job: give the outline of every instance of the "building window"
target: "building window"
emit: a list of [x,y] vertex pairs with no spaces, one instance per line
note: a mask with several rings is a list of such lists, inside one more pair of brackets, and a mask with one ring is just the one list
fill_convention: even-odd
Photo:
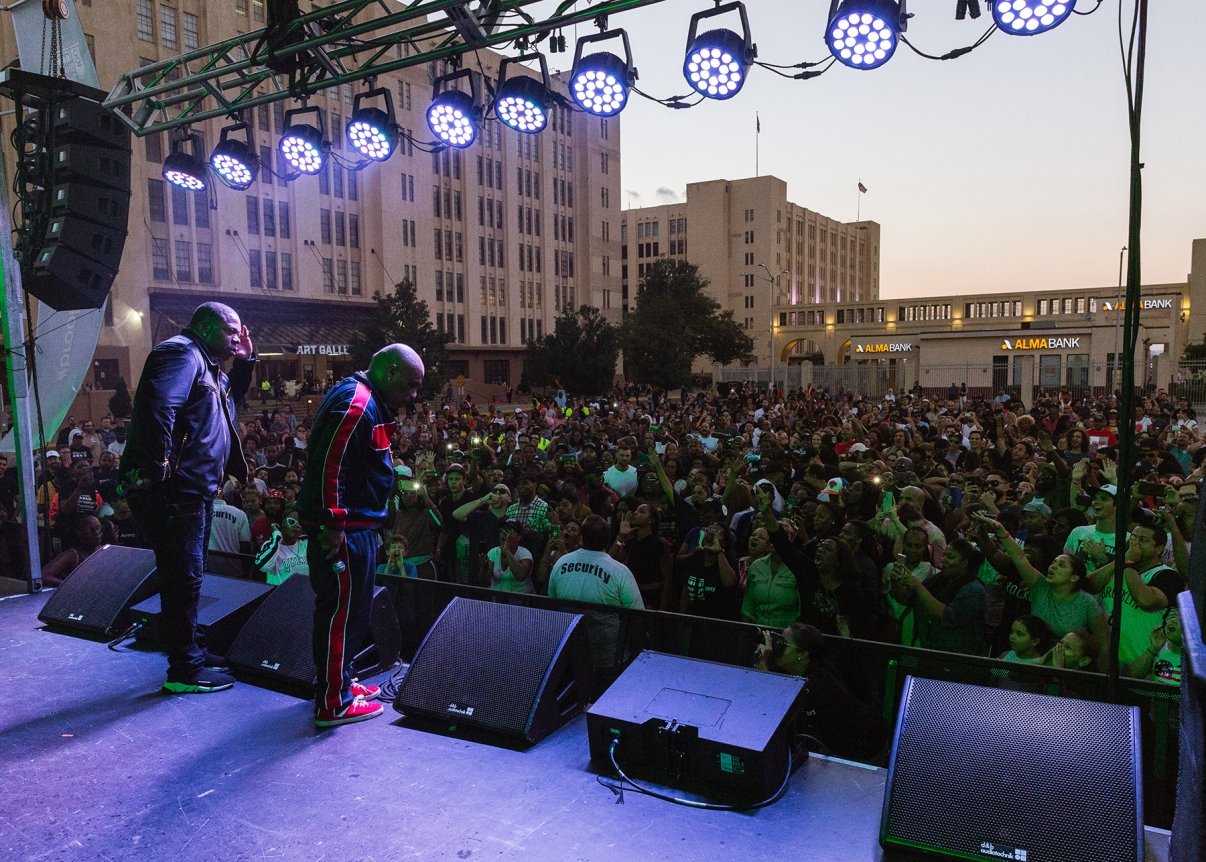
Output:
[[287,239],[291,237],[290,213],[290,204],[286,201],[278,201],[278,219],[277,223],[280,238]]
[[323,257],[322,262],[322,267],[324,292],[333,294],[335,292],[334,281],[334,267],[332,258]]
[[153,276],[155,280],[168,281],[172,280],[169,258],[169,241],[165,238],[158,238],[152,237],[152,246]]
[[486,359],[483,363],[484,382],[488,385],[506,385],[510,383],[509,372],[509,360],[503,359]]
[[173,224],[177,225],[186,226],[189,224],[189,192],[173,184],[172,189],[172,198]]
[[270,290],[278,290],[277,277],[276,252],[272,251],[265,251],[264,254],[264,271],[266,284],[266,288]]
[[260,232],[259,209],[259,199],[253,195],[247,195],[245,198],[246,203],[247,223],[247,229],[249,234],[257,236]]
[[146,157],[149,162],[158,163],[163,162],[162,143],[163,138],[162,133],[156,132],[145,137],[145,147]]
[[198,48],[200,43],[199,36],[199,21],[198,16],[185,12],[183,15],[184,46],[186,50],[190,50]]
[[331,210],[324,208],[320,208],[320,240],[322,244],[327,245],[331,244]]
[[148,186],[149,210],[150,221],[166,223],[166,201],[164,181],[157,179],[148,179]]
[[292,257],[291,253],[280,252],[280,281],[281,289],[289,291],[293,290]]
[[210,226],[209,206],[209,193],[206,191],[192,193],[194,204],[194,214],[196,227],[207,228]]
[[352,296],[358,296],[362,295],[362,284],[361,263],[358,261],[350,261],[351,292]]
[[262,265],[262,256],[259,249],[249,249],[248,254],[249,266],[250,286],[254,288],[260,288],[263,286]]
[[202,284],[214,284],[214,277],[212,251],[212,245],[208,243],[197,243],[197,272],[198,282]]
[[164,5],[160,7],[160,28],[162,44],[165,48],[176,49],[178,45],[176,10],[168,6]]
[[335,244],[341,246],[346,246],[346,236],[345,213],[341,211],[334,212],[335,240]]
[[276,235],[276,227],[274,201],[266,197],[263,201],[263,235],[271,237]]
[[151,0],[138,0],[137,4],[136,15],[137,32],[140,39],[149,42],[154,42],[153,31],[153,9]]

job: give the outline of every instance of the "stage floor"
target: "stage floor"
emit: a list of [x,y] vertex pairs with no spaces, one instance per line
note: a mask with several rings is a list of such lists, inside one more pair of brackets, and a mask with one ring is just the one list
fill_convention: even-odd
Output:
[[[877,835],[885,772],[813,756],[796,772],[782,801],[753,813],[700,811],[625,791],[621,803],[591,772],[584,716],[524,752],[409,728],[387,704],[387,715],[366,723],[317,732],[307,701],[243,683],[215,695],[163,695],[159,690],[166,664],[161,655],[132,648],[113,653],[101,643],[44,631],[36,617],[48,595],[0,599],[0,858],[7,860],[367,860],[432,859],[607,860],[685,859],[732,860],[806,859],[812,862],[857,862],[906,858],[879,850]],[[1148,830],[1147,861],[1167,861],[1167,833]]]

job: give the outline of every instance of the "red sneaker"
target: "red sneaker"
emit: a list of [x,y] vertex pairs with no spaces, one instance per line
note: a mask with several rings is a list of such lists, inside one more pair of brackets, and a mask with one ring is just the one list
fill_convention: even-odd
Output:
[[321,709],[315,712],[315,725],[321,728],[330,727],[365,721],[376,717],[384,712],[384,705],[377,703],[371,703],[358,698],[349,705],[339,710],[333,712]]
[[355,698],[360,698],[367,701],[375,700],[380,694],[380,687],[369,684],[361,684],[356,680],[352,680],[350,684],[350,693]]

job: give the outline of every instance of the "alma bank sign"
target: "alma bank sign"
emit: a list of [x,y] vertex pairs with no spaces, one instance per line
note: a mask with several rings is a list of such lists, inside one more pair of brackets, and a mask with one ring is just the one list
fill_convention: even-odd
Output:
[[[1170,309],[1174,307],[1174,298],[1153,298],[1141,300],[1139,306],[1141,310]],[[1120,312],[1125,311],[1127,305],[1125,301],[1103,301],[1103,310],[1109,312]]]
[[851,345],[855,354],[911,354],[917,352],[917,342],[871,341],[869,342],[855,342]]

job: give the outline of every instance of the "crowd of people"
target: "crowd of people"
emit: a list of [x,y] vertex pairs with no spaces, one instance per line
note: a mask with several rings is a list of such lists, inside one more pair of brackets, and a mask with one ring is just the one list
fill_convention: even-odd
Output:
[[[931,398],[918,391],[872,399],[848,391],[769,393],[745,387],[726,393],[702,390],[673,401],[630,388],[598,400],[534,399],[520,410],[478,410],[464,402],[421,403],[399,421],[389,441],[395,474],[376,567],[380,584],[412,577],[754,623],[802,643],[815,632],[1069,668],[1106,670],[1113,604],[1121,599],[1120,672],[1171,683],[1179,679],[1179,630],[1174,597],[1187,586],[1188,550],[1206,449],[1193,409],[1158,392],[1140,400],[1133,417],[1119,418],[1115,397],[1075,398],[1063,390],[1044,394],[1028,407],[1005,392],[991,399],[954,388]],[[309,458],[309,419],[290,408],[246,407],[238,429],[251,474],[245,481],[228,478],[214,507],[209,569],[277,582],[307,573],[307,530],[296,509]],[[117,465],[124,443],[123,426],[104,416],[98,424],[68,421],[38,494],[63,549],[81,559],[100,539],[130,545],[143,541],[123,499]],[[1118,422],[1134,421],[1137,437],[1132,496],[1118,499]],[[1115,555],[1125,559],[1123,595],[1114,595]],[[1119,506],[1126,510],[1127,535],[1115,533]]]

